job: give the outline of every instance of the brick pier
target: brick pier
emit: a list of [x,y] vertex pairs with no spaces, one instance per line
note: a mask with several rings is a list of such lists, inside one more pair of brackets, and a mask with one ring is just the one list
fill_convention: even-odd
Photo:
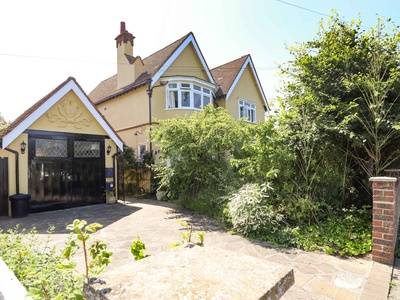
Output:
[[372,258],[374,261],[386,264],[393,264],[395,257],[395,250],[397,238],[397,233],[399,214],[398,199],[398,180],[394,177],[371,177],[373,196],[373,221],[372,240],[373,244],[372,253]]

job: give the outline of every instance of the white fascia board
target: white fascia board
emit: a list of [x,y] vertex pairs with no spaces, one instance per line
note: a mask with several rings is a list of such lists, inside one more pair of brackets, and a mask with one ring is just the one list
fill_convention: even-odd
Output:
[[70,90],[72,85],[76,85],[72,82],[74,81],[70,81],[66,84],[53,95],[38,108],[33,112],[8,134],[3,138],[3,148],[7,147],[10,144],[31,125],[38,119],[50,108],[63,96]]
[[152,85],[154,85],[160,78],[163,74],[171,65],[175,60],[189,44],[190,43],[192,43],[201,62],[203,67],[206,72],[210,82],[214,84],[215,84],[214,80],[202,54],[194,38],[193,34],[190,34],[186,39],[171,56],[164,64],[159,70],[152,78]]
[[114,132],[98,111],[82,91],[74,82],[72,90],[77,94],[77,95],[91,113],[95,118],[97,122],[101,125],[108,135],[114,142],[121,151],[123,151],[123,143],[120,139]]
[[169,83],[178,82],[197,83],[201,85],[205,86],[214,91],[218,90],[218,85],[214,83],[211,83],[202,79],[196,77],[186,76],[166,76],[161,78],[161,79],[165,79]]
[[264,104],[268,109],[268,104],[263,90],[260,82],[256,72],[252,61],[250,56],[249,55],[241,68],[241,69],[227,93],[226,98],[227,99],[229,98],[236,85],[241,77],[248,64],[250,64],[251,69],[254,77],[256,79],[257,85],[259,89],[261,95],[263,99]]
[[119,148],[119,149],[123,150],[123,143],[104,120],[99,113],[90,102],[90,101],[72,79],[68,82],[46,101],[38,108],[33,112],[15,128],[8,134],[3,138],[3,149],[9,145],[19,136],[30,126],[37,120],[49,109],[56,103],[66,94],[72,89],[80,99],[85,106],[92,114]]

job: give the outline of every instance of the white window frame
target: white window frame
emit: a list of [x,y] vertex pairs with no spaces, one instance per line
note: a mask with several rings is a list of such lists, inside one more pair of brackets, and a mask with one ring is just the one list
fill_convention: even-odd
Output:
[[239,97],[238,104],[238,116],[245,121],[251,123],[256,123],[257,119],[256,112],[257,108],[256,104],[250,101],[240,98]]
[[[179,109],[188,109],[201,110],[202,106],[206,106],[208,104],[213,103],[213,89],[200,83],[184,82],[171,82],[167,84],[166,91],[166,110]],[[188,93],[189,103],[184,106],[183,100],[183,96]],[[198,98],[200,95],[200,104],[197,108],[195,105],[195,94]]]
[[[147,151],[147,143],[139,143],[138,146],[137,158],[139,162],[140,161],[144,159],[143,158],[144,155]],[[144,150],[142,154],[142,150],[141,150],[144,145]]]

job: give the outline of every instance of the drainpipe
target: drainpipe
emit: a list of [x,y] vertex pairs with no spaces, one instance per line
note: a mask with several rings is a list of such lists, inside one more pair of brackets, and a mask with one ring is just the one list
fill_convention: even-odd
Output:
[[19,155],[18,151],[8,148],[3,149],[7,151],[8,151],[14,154],[15,154],[15,159],[16,179],[16,194],[19,194]]
[[[113,164],[113,168],[114,172],[113,172],[114,190],[114,196],[117,196],[119,200],[120,198],[121,200],[121,195],[119,195],[119,190],[118,188],[120,184],[119,179],[117,173],[119,170],[115,167],[118,166],[116,162],[118,158],[118,157],[121,153],[117,147],[117,151],[112,156]],[[125,195],[123,195],[123,198],[125,204]],[[124,191],[121,192],[124,193]],[[123,186],[123,181],[122,184]]]

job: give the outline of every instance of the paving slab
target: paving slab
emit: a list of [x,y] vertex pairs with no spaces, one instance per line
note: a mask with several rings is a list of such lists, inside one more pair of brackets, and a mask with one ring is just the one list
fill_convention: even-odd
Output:
[[[34,225],[40,235],[45,236],[48,228],[53,224],[56,228],[51,242],[62,245],[70,232],[64,228],[75,219],[85,219],[88,223],[97,222],[105,226],[94,235],[108,244],[110,250],[115,252],[108,270],[120,268],[132,262],[134,257],[130,254],[130,244],[138,235],[146,245],[147,249],[144,253],[157,254],[170,249],[170,244],[181,240],[181,233],[182,227],[176,220],[184,220],[193,225],[194,231],[205,231],[205,247],[211,247],[264,259],[294,269],[295,283],[281,299],[287,300],[298,299],[314,299],[318,300],[337,299],[353,299],[362,300],[373,297],[378,300],[387,298],[391,281],[392,267],[372,262],[369,256],[361,258],[341,258],[317,252],[307,252],[296,249],[284,249],[276,247],[257,241],[251,241],[236,235],[231,234],[219,226],[217,221],[179,207],[171,203],[149,199],[132,199],[112,205],[105,204],[34,214],[30,214],[27,218],[13,219],[6,217],[0,217],[0,228],[6,230],[18,224],[22,227],[30,228]],[[400,299],[392,292],[392,299]],[[343,283],[347,281],[349,285]]]

